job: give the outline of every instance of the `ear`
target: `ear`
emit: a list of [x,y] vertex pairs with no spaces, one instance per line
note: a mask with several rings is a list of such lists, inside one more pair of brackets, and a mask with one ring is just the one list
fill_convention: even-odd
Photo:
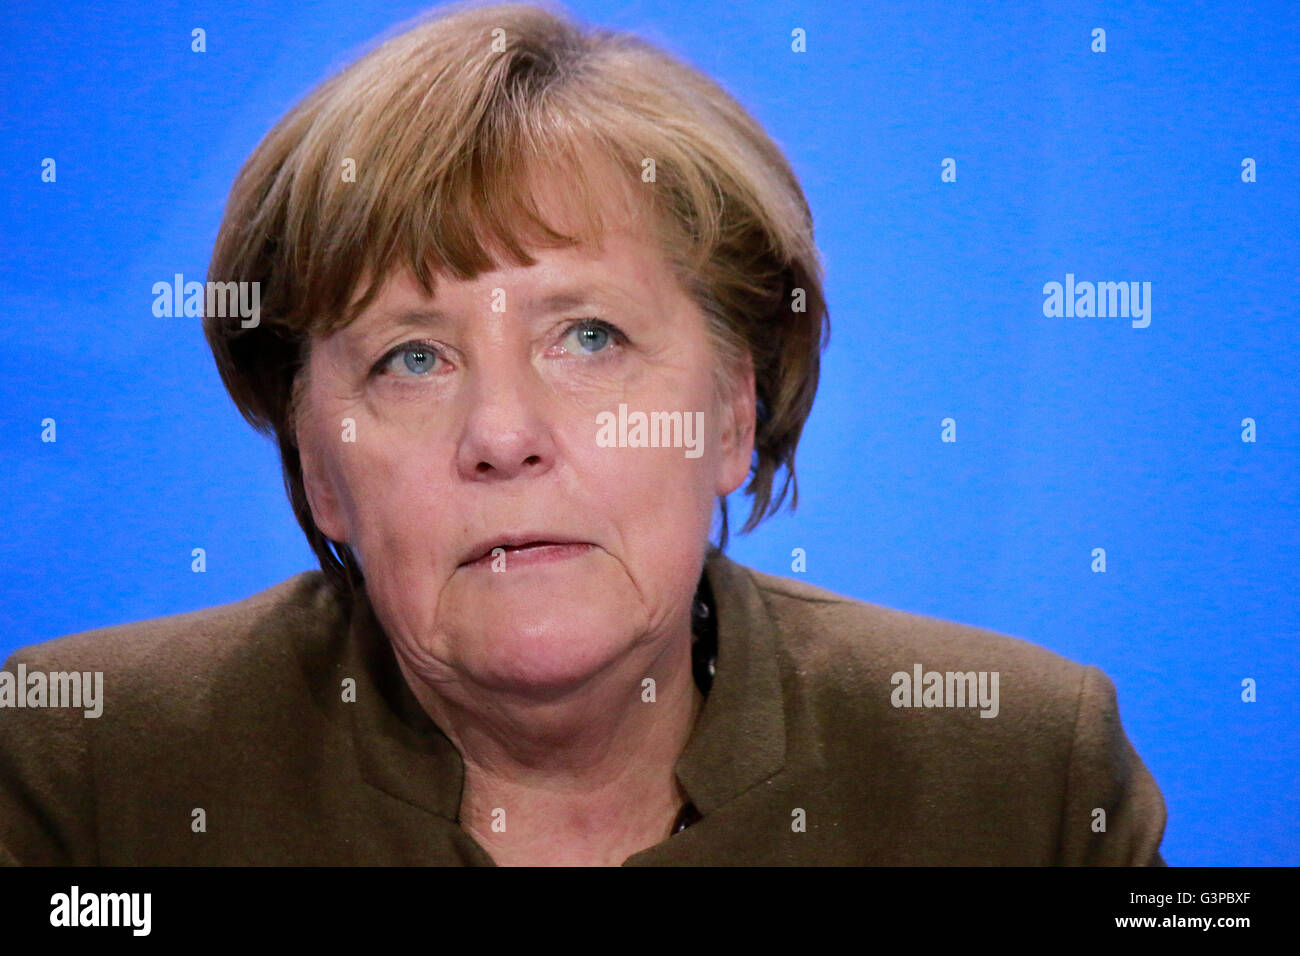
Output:
[[734,491],[745,481],[751,467],[756,429],[756,389],[752,357],[746,352],[740,367],[733,369],[727,377],[727,390],[721,401],[720,450],[717,495],[724,496]]

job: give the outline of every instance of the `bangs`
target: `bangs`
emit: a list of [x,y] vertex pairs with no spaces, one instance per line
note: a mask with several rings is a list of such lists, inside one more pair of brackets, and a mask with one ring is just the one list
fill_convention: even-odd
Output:
[[[293,125],[296,112],[311,117],[275,175],[269,195],[258,206],[251,228],[284,241],[271,258],[276,279],[268,308],[285,328],[299,334],[327,334],[356,320],[395,271],[407,269],[431,297],[438,273],[465,280],[507,264],[529,266],[536,262],[527,250],[589,244],[598,246],[608,225],[643,224],[680,277],[707,258],[721,210],[719,189],[702,178],[679,175],[684,164],[655,165],[648,157],[675,160],[677,151],[636,128],[628,113],[599,109],[600,93],[532,63],[531,71],[485,84],[490,95],[466,117],[460,104],[445,102],[421,71],[406,71],[411,80],[366,98],[367,76],[343,74],[356,93],[326,84],[281,123]],[[538,203],[540,196],[559,197],[555,206]],[[643,183],[641,175],[648,162],[654,174]]]
[[[324,202],[330,213],[303,221],[304,245],[321,250],[306,280],[324,295],[297,317],[307,332],[327,334],[356,320],[376,296],[389,276],[406,269],[431,297],[439,274],[462,281],[507,265],[530,266],[536,262],[529,250],[600,245],[607,228],[636,221],[654,205],[651,194],[638,200],[628,177],[597,140],[571,142],[557,135],[548,142],[484,143],[463,160],[444,163],[416,137],[395,147],[410,146],[410,155],[385,158],[386,176],[376,177],[373,197],[355,184],[334,184]],[[524,137],[526,130],[509,129],[497,135]]]

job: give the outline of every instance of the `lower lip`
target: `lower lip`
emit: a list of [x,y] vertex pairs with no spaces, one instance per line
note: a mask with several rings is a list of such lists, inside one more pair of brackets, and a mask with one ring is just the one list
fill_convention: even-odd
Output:
[[491,568],[498,557],[504,559],[505,570],[513,570],[518,568],[551,563],[582,556],[592,550],[594,546],[589,544],[558,543],[532,546],[517,549],[507,548],[502,555],[495,555],[490,552],[482,558],[464,565],[468,568]]

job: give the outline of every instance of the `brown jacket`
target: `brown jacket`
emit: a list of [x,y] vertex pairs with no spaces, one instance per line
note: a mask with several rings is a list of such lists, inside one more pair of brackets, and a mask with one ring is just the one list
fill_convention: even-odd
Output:
[[[1167,812],[1159,789],[1122,730],[1113,683],[1103,674],[1026,642],[973,627],[848,599],[806,584],[753,571],[713,552],[706,566],[718,613],[718,659],[712,688],[676,770],[701,820],[628,859],[627,864],[1164,865],[1159,852]],[[77,634],[23,649],[8,660],[4,670],[103,672],[103,714],[95,719],[72,707],[0,707],[0,863],[167,865],[250,864],[491,865],[493,861],[456,822],[463,770],[459,753],[418,705],[364,596],[350,613],[313,570],[231,605]],[[955,697],[976,679],[923,678],[914,702],[959,706],[898,706],[918,664],[924,672],[982,672],[998,706]],[[345,677],[356,680],[355,702],[343,699]]]

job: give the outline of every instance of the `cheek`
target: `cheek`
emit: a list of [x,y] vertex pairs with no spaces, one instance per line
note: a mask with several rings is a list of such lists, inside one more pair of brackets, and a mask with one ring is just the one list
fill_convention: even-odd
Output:
[[386,434],[376,431],[369,440],[349,447],[340,466],[350,527],[363,561],[367,553],[398,569],[436,565],[445,559],[439,544],[456,539],[447,523],[454,519],[455,510],[448,507],[449,493],[445,476],[448,470],[446,452],[440,450],[435,441],[413,441],[405,434]]
[[[621,539],[631,555],[707,537],[715,501],[717,450],[709,419],[709,409],[679,397],[675,400],[660,398],[655,402],[626,399],[628,426],[611,429],[619,440],[627,438],[627,446],[603,446],[596,439],[596,426],[589,426],[570,450],[579,490],[590,497],[595,507],[609,515],[622,532]],[[635,412],[679,412],[690,417],[690,428],[672,429],[675,442],[669,447],[633,447],[638,438],[631,420]],[[649,442],[650,429],[645,430],[640,440]],[[609,410],[617,414],[617,403]]]

